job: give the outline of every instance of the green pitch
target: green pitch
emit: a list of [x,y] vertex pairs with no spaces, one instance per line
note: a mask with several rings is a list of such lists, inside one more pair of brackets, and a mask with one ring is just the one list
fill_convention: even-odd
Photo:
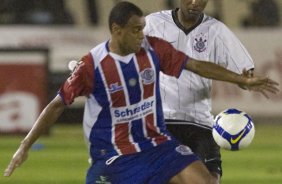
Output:
[[21,166],[14,171],[13,175],[8,178],[3,177],[3,172],[10,159],[17,147],[22,137],[9,136],[4,136],[0,137],[0,167],[1,171],[0,182],[2,184],[80,184],[85,183],[84,180],[88,166],[88,158],[87,149],[82,132],[82,127],[78,125],[56,125],[50,130],[51,136],[43,136],[36,142],[37,148],[30,151],[28,160]]
[[256,133],[253,141],[251,145],[247,149],[235,152],[226,151],[222,151],[224,173],[223,176],[223,184],[282,184],[282,138],[281,140],[282,132],[282,124],[278,125],[273,124],[269,125],[261,124],[255,125],[256,129]]
[[[82,127],[79,125],[56,125],[51,130],[51,136],[44,136],[40,138],[36,145],[35,149],[31,150],[29,154],[29,159],[20,167],[16,170],[11,177],[7,178],[0,176],[0,184],[84,184],[86,171],[89,165],[87,161],[88,157],[86,146],[82,133]],[[282,184],[282,125],[273,125],[258,124],[256,127],[256,134],[253,142],[250,147],[245,150],[234,152],[226,151],[222,151],[224,174],[222,180],[222,184]],[[23,136],[0,136],[0,169],[2,175],[12,155],[16,149]]]

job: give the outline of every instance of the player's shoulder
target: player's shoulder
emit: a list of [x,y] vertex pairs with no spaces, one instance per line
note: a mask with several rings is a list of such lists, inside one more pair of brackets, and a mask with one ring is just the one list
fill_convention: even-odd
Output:
[[152,45],[157,44],[164,44],[168,43],[168,42],[158,37],[152,36],[146,36],[144,40],[145,40],[145,44],[146,43],[152,46]]
[[146,20],[155,21],[166,20],[166,21],[170,19],[172,19],[172,10],[163,10],[161,11],[155,12],[147,15],[146,18]]
[[206,25],[212,27],[220,27],[224,25],[222,22],[213,17],[206,14],[204,14],[204,17],[201,25]]
[[171,46],[168,42],[158,37],[152,36],[146,36],[143,41],[142,46],[144,49],[149,50],[153,49],[154,50],[156,48],[167,48]]
[[215,18],[211,16],[204,14],[203,22],[202,20],[201,26],[205,26],[209,27],[209,30],[217,33],[221,32],[220,33],[227,31],[231,31],[230,30],[222,21],[218,20]]
[[99,62],[103,60],[103,58],[105,58],[108,54],[108,41],[105,41],[101,43],[96,46],[90,50],[90,53],[93,58],[94,62],[95,62],[95,66],[97,66],[97,62]]
[[107,47],[108,41],[105,41],[97,45],[89,51],[92,53],[96,53],[104,50],[107,50]]

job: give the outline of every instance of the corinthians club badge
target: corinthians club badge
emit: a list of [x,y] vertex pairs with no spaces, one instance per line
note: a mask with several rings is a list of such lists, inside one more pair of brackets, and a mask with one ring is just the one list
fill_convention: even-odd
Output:
[[195,50],[200,53],[205,51],[207,48],[207,42],[206,35],[205,35],[201,33],[201,34],[196,35],[196,39],[195,37],[193,45],[194,50]]

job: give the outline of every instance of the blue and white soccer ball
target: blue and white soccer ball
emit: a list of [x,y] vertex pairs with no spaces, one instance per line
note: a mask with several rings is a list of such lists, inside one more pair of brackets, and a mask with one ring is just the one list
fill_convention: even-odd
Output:
[[234,151],[242,149],[248,147],[252,141],[254,137],[255,133],[255,128],[251,118],[248,114],[242,111],[235,109],[226,109],[218,114],[215,118],[215,120],[212,133],[215,141],[221,148]]

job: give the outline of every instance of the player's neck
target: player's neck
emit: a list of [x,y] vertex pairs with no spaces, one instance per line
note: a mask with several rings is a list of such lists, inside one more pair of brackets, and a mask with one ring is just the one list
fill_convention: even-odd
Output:
[[177,17],[180,24],[186,29],[188,29],[194,26],[198,21],[200,17],[200,15],[197,19],[193,19],[185,17],[181,12],[180,9],[177,11]]
[[130,53],[122,50],[124,49],[121,49],[117,41],[116,41],[112,39],[109,41],[108,48],[109,46],[109,51],[116,54],[121,56],[125,56],[129,54]]

